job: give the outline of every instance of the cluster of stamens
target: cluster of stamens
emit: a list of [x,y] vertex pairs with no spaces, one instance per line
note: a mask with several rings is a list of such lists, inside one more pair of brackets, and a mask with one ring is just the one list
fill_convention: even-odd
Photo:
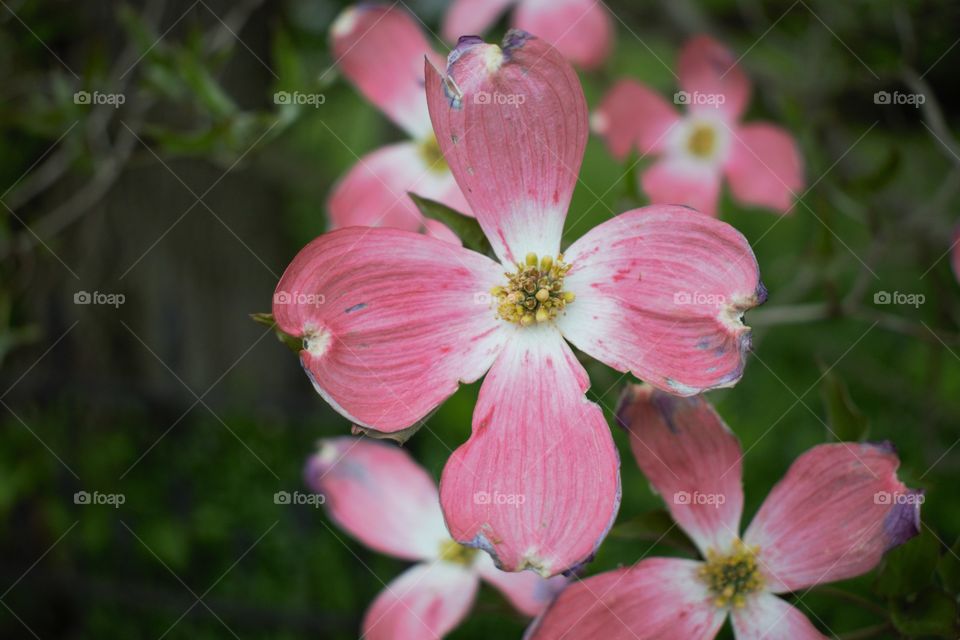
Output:
[[716,144],[717,133],[712,126],[708,124],[697,124],[693,129],[686,143],[691,154],[700,158],[708,158],[713,154]]
[[456,564],[467,566],[471,565],[476,555],[478,550],[464,546],[452,540],[444,540],[440,545],[439,558],[444,561]]
[[426,167],[431,171],[435,173],[445,173],[448,169],[448,165],[442,152],[435,136],[432,133],[420,141],[419,146],[419,151]]
[[699,570],[699,575],[707,585],[714,597],[714,606],[741,608],[746,605],[746,596],[761,589],[764,585],[763,577],[759,569],[756,557],[760,549],[756,546],[750,547],[738,539],[734,543],[732,553],[720,554],[712,549],[708,550],[706,562]]
[[507,321],[527,326],[552,320],[569,304],[576,298],[573,292],[563,291],[563,279],[571,267],[564,263],[561,254],[555,261],[549,254],[540,258],[534,253],[528,253],[524,263],[517,263],[517,273],[504,273],[508,279],[507,285],[494,287],[491,291],[496,301],[498,316]]

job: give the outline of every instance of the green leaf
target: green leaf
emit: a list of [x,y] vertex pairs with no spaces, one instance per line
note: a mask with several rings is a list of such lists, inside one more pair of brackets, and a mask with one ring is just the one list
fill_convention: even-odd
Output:
[[252,320],[258,324],[274,329],[276,336],[280,342],[284,344],[295,353],[299,354],[303,349],[303,342],[301,338],[286,333],[279,329],[277,326],[272,313],[251,313],[250,316]]
[[698,553],[697,548],[673,521],[669,513],[663,509],[649,511],[619,523],[610,532],[610,537],[616,539],[645,541],[664,544],[678,550],[694,554]]
[[407,193],[425,217],[441,222],[452,230],[461,240],[465,247],[486,255],[493,255],[492,248],[477,220],[461,213],[441,203],[417,195],[411,192]]
[[960,538],[941,556],[937,566],[937,572],[945,589],[952,594],[956,595],[960,594]]
[[912,597],[895,599],[891,604],[891,619],[896,628],[903,634],[910,637],[923,636],[932,636],[946,638],[956,638],[958,629],[956,622],[957,612],[956,603],[946,594],[933,586]]
[[822,399],[826,408],[828,424],[833,438],[839,441],[859,441],[865,438],[869,429],[869,422],[867,418],[853,402],[845,384],[834,372],[828,371],[824,375],[820,390]]
[[887,553],[882,563],[875,589],[878,594],[889,597],[900,597],[918,593],[932,584],[939,559],[939,546],[937,540],[925,529],[921,534]]

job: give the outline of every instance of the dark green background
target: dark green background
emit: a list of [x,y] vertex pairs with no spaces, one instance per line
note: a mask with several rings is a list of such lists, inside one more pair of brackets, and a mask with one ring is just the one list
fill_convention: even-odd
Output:
[[[317,438],[347,433],[350,425],[316,396],[293,355],[246,314],[268,310],[276,279],[299,248],[326,228],[324,201],[334,180],[362,154],[402,135],[330,67],[325,33],[342,2],[86,2],[6,0],[0,8],[0,171],[2,286],[0,290],[0,517],[0,637],[21,638],[225,638],[256,638],[355,638],[364,608],[406,565],[368,551],[310,507],[275,506],[273,492],[301,489],[301,467]],[[960,147],[958,139],[960,5],[949,2],[719,1],[699,2],[610,2],[618,18],[616,53],[603,71],[582,76],[591,107],[615,78],[629,75],[672,95],[676,54],[687,36],[706,30],[732,47],[755,84],[747,120],[774,120],[795,134],[803,151],[810,188],[789,218],[739,207],[725,192],[720,211],[752,241],[771,299],[748,317],[756,347],[738,387],[709,395],[745,445],[746,514],[750,516],[796,455],[836,433],[894,441],[902,457],[901,479],[925,490],[924,534],[877,571],[831,590],[814,589],[798,603],[822,628],[849,637],[956,637],[960,520],[960,289],[944,256],[960,214]],[[645,555],[683,553],[661,542],[653,511],[662,506],[632,462],[623,433],[613,430],[623,458],[623,496],[619,524],[586,574],[633,562]],[[643,203],[634,175],[591,139],[566,230],[568,243],[611,215]],[[445,403],[407,447],[437,477],[449,453],[467,438],[478,385],[470,385]],[[496,592],[484,586],[475,610],[453,638],[518,637],[525,625]],[[590,394],[610,413],[626,380],[585,357],[593,385]],[[271,99],[276,89],[324,92],[321,108],[278,109]],[[74,90],[123,91],[128,102],[119,110],[74,105]],[[842,384],[870,426],[865,435],[849,412],[829,410],[825,402]],[[925,109],[873,103],[878,90],[924,93]],[[120,308],[73,305],[78,290],[124,293]],[[74,505],[78,490],[125,494],[122,507]],[[921,307],[874,305],[877,291],[924,294]],[[436,30],[444,2],[409,3]]]

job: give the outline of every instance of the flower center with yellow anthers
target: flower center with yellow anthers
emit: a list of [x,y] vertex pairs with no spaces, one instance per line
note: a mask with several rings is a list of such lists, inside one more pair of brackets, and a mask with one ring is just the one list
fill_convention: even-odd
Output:
[[699,575],[707,585],[714,597],[713,604],[718,607],[727,607],[742,608],[746,603],[746,596],[763,588],[764,582],[756,557],[759,551],[757,546],[749,547],[739,539],[734,542],[732,553],[722,555],[712,549],[708,550],[706,562],[699,570]]
[[471,565],[478,551],[477,549],[466,547],[452,540],[444,540],[440,545],[439,558],[444,561],[456,564],[467,566]]
[[424,162],[429,171],[436,173],[443,173],[449,170],[448,165],[442,153],[435,135],[431,133],[419,143],[418,148]]
[[498,316],[504,320],[524,326],[528,326],[553,320],[566,306],[575,300],[574,292],[563,291],[563,279],[571,267],[563,262],[562,254],[555,259],[550,256],[539,257],[533,253],[529,253],[523,263],[518,263],[516,273],[504,273],[508,279],[507,285],[494,287],[491,292],[496,302]]
[[715,150],[717,143],[717,135],[715,129],[710,124],[697,124],[693,128],[689,135],[687,142],[687,147],[690,153],[699,158],[708,158],[712,156]]

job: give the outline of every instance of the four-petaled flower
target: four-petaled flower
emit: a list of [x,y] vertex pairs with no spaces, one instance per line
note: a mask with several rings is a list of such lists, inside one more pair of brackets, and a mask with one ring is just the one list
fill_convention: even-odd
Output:
[[358,225],[391,227],[414,231],[424,230],[445,240],[459,242],[458,238],[441,223],[424,218],[406,193],[412,192],[469,214],[469,207],[441,155],[432,130],[423,90],[423,56],[439,61],[443,58],[431,48],[413,17],[403,9],[373,5],[359,5],[346,8],[331,26],[330,40],[336,63],[365,97],[378,107],[409,135],[412,140],[383,147],[362,157],[334,188],[327,205],[332,229]]
[[[741,315],[765,299],[755,257],[743,236],[727,224],[680,206],[654,206],[625,212],[593,228],[561,254],[561,235],[588,136],[587,109],[580,83],[569,62],[543,41],[515,29],[507,34],[502,48],[464,37],[449,57],[445,78],[427,61],[426,90],[430,113],[440,147],[500,262],[453,244],[397,229],[346,228],[318,237],[297,255],[277,286],[294,303],[274,303],[274,317],[284,333],[303,338],[302,364],[318,392],[337,410],[361,428],[403,438],[464,382],[473,382],[490,370],[479,392],[470,439],[453,453],[442,474],[440,491],[446,522],[456,542],[490,551],[501,568],[513,571],[531,568],[548,577],[588,561],[613,522],[619,505],[619,458],[600,406],[585,398],[589,378],[566,341],[605,364],[683,396],[734,384],[740,379],[751,337]],[[322,295],[324,304],[299,304],[304,294]],[[495,93],[526,100],[480,100]]]
[[517,5],[512,15],[511,25],[515,28],[529,32],[548,42],[572,63],[586,70],[598,68],[607,58],[613,46],[615,35],[612,18],[604,3],[597,0],[454,0],[446,13],[442,28],[443,37],[450,42],[457,42],[462,35],[483,35],[511,5]]
[[722,177],[726,174],[733,196],[742,203],[768,207],[786,214],[792,209],[795,194],[804,184],[802,159],[793,138],[786,130],[769,123],[740,124],[750,93],[750,83],[730,51],[706,35],[689,40],[680,55],[678,69],[680,89],[674,96],[674,103],[687,107],[683,116],[655,91],[631,79],[620,80],[610,91],[592,116],[593,129],[605,139],[612,154],[622,160],[634,147],[643,155],[660,156],[641,176],[642,187],[653,203],[673,203],[686,204],[711,215],[716,215]]
[[816,446],[799,457],[765,500],[741,539],[739,531],[743,501],[741,467],[742,453],[738,440],[703,397],[677,398],[642,384],[626,389],[617,418],[629,430],[632,450],[642,471],[663,498],[675,521],[690,537],[704,557],[703,561],[673,558],[648,558],[633,566],[593,576],[568,587],[535,624],[529,635],[531,640],[554,638],[583,639],[714,638],[728,614],[738,640],[768,638],[811,639],[824,637],[798,608],[775,596],[861,575],[877,565],[884,552],[919,533],[922,493],[908,489],[896,476],[899,459],[888,443],[836,443]]
[[536,616],[566,583],[565,578],[557,577],[546,580],[532,573],[508,573],[497,570],[489,556],[454,543],[444,525],[436,486],[430,475],[405,452],[397,447],[368,439],[341,437],[321,441],[318,452],[308,461],[304,476],[309,487],[324,496],[327,512],[342,528],[376,551],[418,563],[387,585],[365,613],[363,624],[363,637],[369,640],[382,640],[442,637],[460,623],[472,606],[481,578],[499,589],[517,610],[528,616]]

